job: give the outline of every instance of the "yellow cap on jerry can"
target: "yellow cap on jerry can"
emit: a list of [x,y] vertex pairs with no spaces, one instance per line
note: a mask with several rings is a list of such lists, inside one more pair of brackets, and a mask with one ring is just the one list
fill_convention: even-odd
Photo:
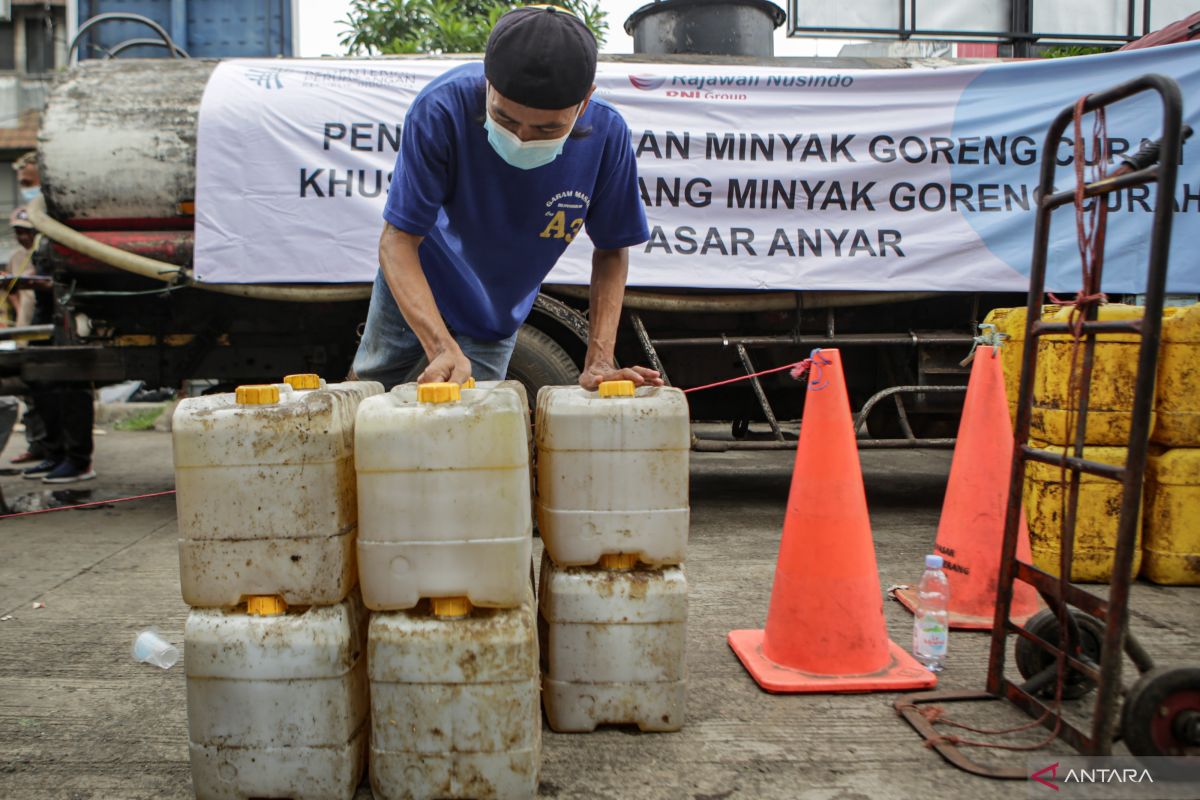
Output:
[[244,385],[236,388],[236,402],[240,405],[262,405],[278,403],[280,395],[278,386],[271,384],[264,385]]
[[431,605],[433,615],[440,618],[461,618],[469,615],[472,607],[468,597],[458,596],[454,597],[432,598]]
[[631,570],[637,565],[637,553],[608,553],[602,555],[600,559],[599,564],[603,569],[617,571],[626,571]]
[[248,614],[254,616],[277,616],[285,613],[287,609],[287,604],[282,598],[276,595],[266,595],[264,596],[248,596],[246,602]]
[[634,383],[630,380],[616,380],[614,381],[605,381],[600,383],[598,389],[600,398],[619,397],[635,397],[635,388]]
[[311,390],[320,388],[320,379],[319,375],[311,373],[303,373],[301,374],[293,374],[285,376],[283,381],[289,385],[295,390]]
[[418,402],[423,403],[440,404],[460,401],[460,385],[456,383],[427,383],[418,385]]

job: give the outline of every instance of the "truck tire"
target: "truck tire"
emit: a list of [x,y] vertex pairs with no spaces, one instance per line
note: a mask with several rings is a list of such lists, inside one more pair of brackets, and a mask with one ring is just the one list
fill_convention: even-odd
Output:
[[578,383],[580,369],[565,350],[548,335],[526,323],[519,329],[516,344],[509,364],[507,378],[520,381],[525,385],[531,405],[535,402],[538,390],[545,385],[573,385]]

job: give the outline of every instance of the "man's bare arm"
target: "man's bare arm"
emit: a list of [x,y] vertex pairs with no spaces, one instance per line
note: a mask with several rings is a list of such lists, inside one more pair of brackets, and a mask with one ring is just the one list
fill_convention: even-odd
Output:
[[385,280],[405,320],[419,339],[429,361],[429,365],[418,378],[418,382],[451,382],[464,383],[471,375],[471,366],[445,325],[421,266],[418,249],[423,238],[400,230],[390,224],[385,224],[379,247],[379,258]]
[[613,250],[595,249],[593,256],[591,282],[589,296],[589,340],[585,363],[579,382],[584,389],[595,390],[601,382],[612,380],[631,380],[636,385],[664,385],[657,371],[638,366],[616,369],[614,352],[628,269],[628,249],[622,248]]

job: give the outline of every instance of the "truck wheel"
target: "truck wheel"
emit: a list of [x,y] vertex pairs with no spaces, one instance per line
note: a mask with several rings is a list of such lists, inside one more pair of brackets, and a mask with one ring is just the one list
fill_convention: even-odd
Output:
[[509,364],[507,378],[523,382],[531,404],[535,403],[538,390],[545,385],[573,385],[578,383],[580,370],[570,356],[557,342],[541,331],[526,324],[519,329],[516,344]]

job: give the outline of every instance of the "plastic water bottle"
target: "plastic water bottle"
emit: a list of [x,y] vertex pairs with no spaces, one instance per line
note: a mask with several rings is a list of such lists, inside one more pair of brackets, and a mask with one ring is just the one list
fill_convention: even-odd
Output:
[[942,670],[947,651],[949,628],[948,612],[949,586],[947,578],[942,569],[944,560],[939,555],[926,555],[925,568],[918,587],[918,605],[915,613],[913,633],[913,654],[922,665],[934,672]]

